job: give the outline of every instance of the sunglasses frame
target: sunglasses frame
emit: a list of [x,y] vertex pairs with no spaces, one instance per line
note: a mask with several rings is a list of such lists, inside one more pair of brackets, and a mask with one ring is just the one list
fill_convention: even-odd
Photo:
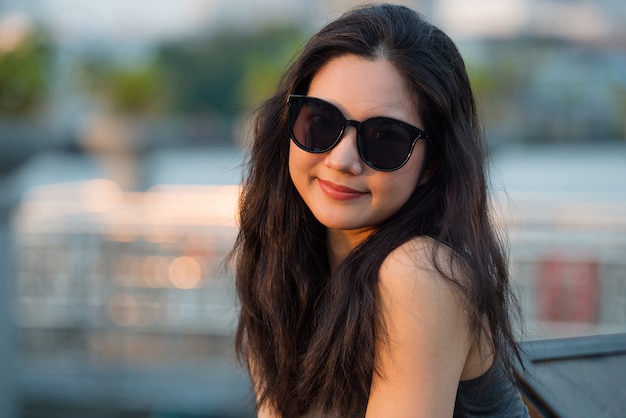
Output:
[[[347,127],[352,126],[356,128],[357,142],[357,149],[363,162],[370,167],[378,171],[389,172],[396,171],[405,165],[408,161],[418,140],[422,138],[428,138],[425,131],[408,123],[394,118],[383,116],[378,116],[367,119],[363,121],[358,121],[346,118],[341,111],[333,104],[325,100],[311,96],[290,94],[288,97],[289,114],[288,119],[288,129],[291,140],[301,149],[310,153],[320,154],[330,151],[340,142]],[[291,110],[295,108],[295,101],[307,103],[314,102],[320,103],[326,107],[330,107],[336,110],[342,118],[340,131],[330,146],[320,150],[311,150],[300,143],[296,138],[293,131]],[[374,166],[367,160],[363,154],[361,144],[364,139],[361,133],[361,127],[366,123],[377,119],[381,119],[394,124],[400,127],[408,133],[411,139],[411,145],[405,158],[400,164],[391,168],[382,168]],[[298,113],[302,110],[303,105],[300,102]]]

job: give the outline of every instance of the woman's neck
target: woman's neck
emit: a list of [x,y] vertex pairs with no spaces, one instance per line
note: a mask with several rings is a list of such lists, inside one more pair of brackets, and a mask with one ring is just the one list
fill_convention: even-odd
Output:
[[374,228],[366,228],[368,229],[348,230],[327,229],[328,254],[331,271],[335,271],[339,265],[347,256],[352,250],[374,232]]

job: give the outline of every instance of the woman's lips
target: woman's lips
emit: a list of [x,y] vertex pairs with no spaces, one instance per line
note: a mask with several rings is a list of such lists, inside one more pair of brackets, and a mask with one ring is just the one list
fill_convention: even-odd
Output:
[[363,192],[341,185],[328,181],[322,180],[318,178],[318,183],[322,191],[329,197],[336,200],[349,200],[359,198],[369,193]]

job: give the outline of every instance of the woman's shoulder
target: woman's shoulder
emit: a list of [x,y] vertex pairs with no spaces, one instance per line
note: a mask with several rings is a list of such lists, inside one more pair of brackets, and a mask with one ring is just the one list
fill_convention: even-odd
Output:
[[445,318],[454,322],[465,315],[465,304],[464,295],[454,283],[466,280],[455,252],[449,247],[430,237],[419,236],[407,241],[392,251],[386,258],[381,266],[379,277],[378,290],[380,301],[387,310],[383,315],[401,316],[405,315],[418,316],[434,324],[440,320]]
[[405,243],[392,252],[381,267],[378,289],[379,299],[384,309],[382,313],[386,324],[396,323],[415,327],[410,332],[419,335],[419,328],[430,327],[449,343],[461,347],[466,355],[461,378],[466,379],[475,377],[485,372],[493,364],[492,348],[489,338],[480,338],[472,333],[468,312],[468,300],[465,292],[470,278],[457,252],[432,238],[428,237],[417,237]]
[[449,281],[443,280],[444,276],[450,278],[463,281],[464,277],[457,254],[448,246],[429,236],[417,236],[407,241],[393,250],[385,259],[381,266],[380,280],[384,282],[388,281],[399,282],[406,280],[413,282],[420,279],[433,280],[440,284],[449,285]]
[[428,237],[417,237],[401,245],[391,252],[381,266],[377,293],[382,331],[375,353],[376,373],[374,374],[367,412],[375,416],[395,416],[407,411],[419,411],[420,416],[452,416],[455,395],[472,343],[463,303],[459,303],[461,295],[445,276],[454,270],[453,253],[449,248]]

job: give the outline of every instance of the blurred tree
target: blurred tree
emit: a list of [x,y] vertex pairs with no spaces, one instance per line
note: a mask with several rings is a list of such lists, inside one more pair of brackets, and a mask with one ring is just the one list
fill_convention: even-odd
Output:
[[465,57],[468,62],[467,69],[471,84],[476,96],[477,103],[486,122],[487,136],[490,142],[518,141],[523,139],[519,136],[524,132],[521,126],[524,120],[521,116],[520,107],[525,95],[525,89],[528,85],[529,72],[520,53],[524,48],[517,46],[509,48],[497,42],[490,44],[484,43],[482,53],[475,56],[469,54]]
[[[15,28],[11,33],[8,28],[2,35],[6,37],[0,43],[0,116],[12,118],[32,116],[41,106],[46,96],[50,81],[48,77],[51,71],[51,61],[52,47],[48,36],[42,29],[34,28],[29,27],[19,34],[14,33],[19,29]],[[13,35],[12,41],[8,42],[8,33]]]
[[243,76],[238,88],[237,95],[240,105],[247,109],[254,106],[274,92],[280,77],[285,68],[303,45],[307,38],[307,34],[295,28],[276,28],[262,32],[255,47],[247,54],[243,69]]
[[620,93],[626,85],[623,69],[626,58],[619,50],[588,45],[555,38],[530,37],[482,42],[479,47],[474,45],[473,54],[466,54],[469,76],[486,123],[487,136],[491,143],[523,142],[528,143],[566,143],[614,140],[624,137],[623,107],[620,103]]
[[86,60],[82,65],[79,84],[90,94],[103,103],[106,108],[114,113],[136,116],[162,112],[168,108],[168,91],[161,66],[153,62],[149,62],[118,64],[114,64],[99,57],[93,57]]
[[163,45],[158,54],[158,60],[164,69],[174,102],[174,107],[177,112],[190,113],[216,113],[235,117],[255,104],[273,90],[285,65],[295,54],[306,38],[306,34],[296,27],[270,27],[253,33],[227,32],[218,34],[210,38],[191,41],[177,42]]

